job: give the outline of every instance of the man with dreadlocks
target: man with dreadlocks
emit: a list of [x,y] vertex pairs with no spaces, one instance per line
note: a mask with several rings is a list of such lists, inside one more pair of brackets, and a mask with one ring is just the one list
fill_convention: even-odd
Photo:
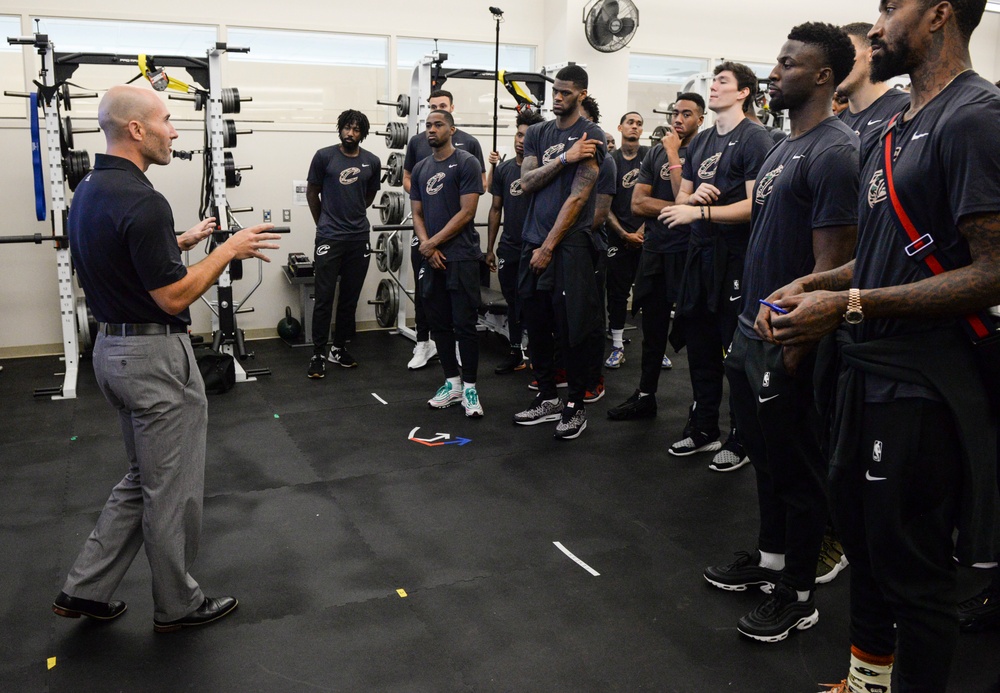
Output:
[[[381,160],[374,154],[361,148],[360,144],[369,134],[370,124],[365,114],[356,110],[344,110],[337,119],[340,144],[319,149],[314,156],[308,173],[307,200],[317,227],[315,246],[315,305],[312,327],[314,351],[308,370],[308,378],[324,378],[326,359],[347,369],[358,364],[345,348],[348,340],[354,335],[356,309],[370,263],[369,224],[366,211],[372,204],[380,186]],[[341,283],[332,346],[327,356],[326,350],[338,277]]]

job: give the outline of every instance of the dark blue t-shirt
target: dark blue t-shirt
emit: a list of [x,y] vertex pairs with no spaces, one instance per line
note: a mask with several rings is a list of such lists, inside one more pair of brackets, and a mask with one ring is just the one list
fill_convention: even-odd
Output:
[[172,212],[165,198],[157,191],[134,163],[119,157],[97,154],[94,168],[76,188],[68,218],[67,230],[74,266],[92,312],[97,321],[115,323],[153,323],[183,326],[190,324],[189,309],[172,317],[158,306],[149,292],[169,285],[184,278],[187,273],[176,238]]
[[[640,167],[637,183],[651,186],[651,197],[672,203],[675,199],[670,176],[668,156],[661,143],[657,143],[644,157]],[[671,229],[656,218],[648,218],[645,225],[643,248],[651,252],[660,253],[686,252],[690,235],[690,226],[681,225]],[[679,156],[682,166],[687,156],[687,147],[680,147]]]
[[317,225],[317,236],[325,239],[336,240],[368,240],[370,229],[367,213],[367,199],[379,191],[381,174],[381,160],[372,153],[360,148],[357,157],[346,156],[337,144],[317,151],[311,163],[307,180],[312,185],[322,186],[320,219]]
[[614,161],[616,168],[616,188],[612,203],[611,210],[624,228],[630,232],[635,232],[642,226],[645,220],[632,214],[631,205],[634,187],[638,180],[642,162],[648,150],[646,146],[640,146],[636,156],[628,160],[621,149],[616,149],[609,158]]
[[[432,155],[420,161],[412,173],[410,199],[421,202],[424,222],[429,239],[441,231],[454,216],[461,211],[461,195],[483,193],[481,172],[475,157],[457,148],[448,158],[438,162]],[[446,261],[476,260],[483,256],[478,235],[473,224],[475,220],[470,220],[464,229],[438,248],[446,256]]]
[[[747,199],[746,182],[756,178],[765,157],[774,144],[771,136],[764,127],[744,118],[730,133],[720,135],[716,127],[701,131],[689,144],[687,156],[682,171],[684,179],[692,182],[695,191],[704,183],[709,183],[720,189],[720,197],[714,204],[718,206],[730,205]],[[721,233],[731,247],[745,248],[750,234],[750,223],[730,224],[717,224],[706,221],[697,220],[691,224],[691,242],[702,245],[714,242],[715,234]]]
[[495,169],[491,183],[490,191],[491,195],[501,197],[503,206],[503,223],[502,232],[498,244],[520,249],[522,241],[522,233],[528,208],[530,196],[523,191],[520,184],[521,167],[514,158],[501,162]]
[[[524,158],[535,157],[539,168],[568,151],[586,132],[588,139],[598,142],[595,158],[599,168],[606,156],[606,135],[599,126],[580,116],[572,125],[564,130],[558,128],[557,119],[533,125],[528,129],[524,144]],[[570,196],[574,177],[581,161],[564,166],[546,186],[532,195],[523,233],[524,242],[540,246],[554,226],[562,206]],[[587,232],[593,224],[598,188],[596,182],[586,205],[564,237],[564,241],[580,231]]]
[[859,175],[858,138],[844,123],[832,116],[798,137],[785,139],[770,152],[755,183],[752,212],[752,232],[744,266],[741,311],[738,328],[750,339],[759,339],[753,328],[760,305],[758,301],[798,278],[811,273],[816,265],[813,250],[813,229],[856,225]]
[[[426,133],[416,133],[409,141],[406,148],[404,163],[404,170],[412,173],[417,163],[430,156],[433,151],[428,143]],[[457,150],[469,152],[478,160],[481,174],[486,171],[481,145],[475,137],[457,128],[452,138],[452,144]]]

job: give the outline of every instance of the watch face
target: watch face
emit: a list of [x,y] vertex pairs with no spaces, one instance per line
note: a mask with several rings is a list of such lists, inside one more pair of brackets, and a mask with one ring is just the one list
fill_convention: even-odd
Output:
[[850,310],[845,313],[844,317],[845,321],[851,324],[858,324],[862,322],[863,318],[863,313],[860,311],[854,311]]

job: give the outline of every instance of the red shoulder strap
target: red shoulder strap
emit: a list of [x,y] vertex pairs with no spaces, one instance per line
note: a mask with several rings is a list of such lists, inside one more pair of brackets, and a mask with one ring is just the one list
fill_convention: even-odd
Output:
[[[884,170],[889,197],[898,220],[911,241],[907,249],[907,254],[915,254],[933,243],[933,238],[928,235],[919,233],[903,207],[896,193],[893,177],[893,155],[894,127],[899,114],[891,119],[887,127],[884,150]],[[992,331],[981,316],[976,314],[971,314],[964,317],[976,338],[981,339],[989,335]],[[923,258],[923,262],[934,276],[946,271],[933,252],[929,252]]]

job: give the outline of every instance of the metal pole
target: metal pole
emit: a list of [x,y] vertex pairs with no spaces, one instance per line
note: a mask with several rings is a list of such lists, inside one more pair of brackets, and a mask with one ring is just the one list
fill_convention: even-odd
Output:
[[[492,151],[497,151],[498,143],[498,97],[499,75],[499,53],[500,31],[500,24],[503,19],[503,11],[495,7],[490,7],[491,14],[493,13],[496,24],[495,61],[494,85],[493,135]],[[495,164],[491,167],[495,168]]]

